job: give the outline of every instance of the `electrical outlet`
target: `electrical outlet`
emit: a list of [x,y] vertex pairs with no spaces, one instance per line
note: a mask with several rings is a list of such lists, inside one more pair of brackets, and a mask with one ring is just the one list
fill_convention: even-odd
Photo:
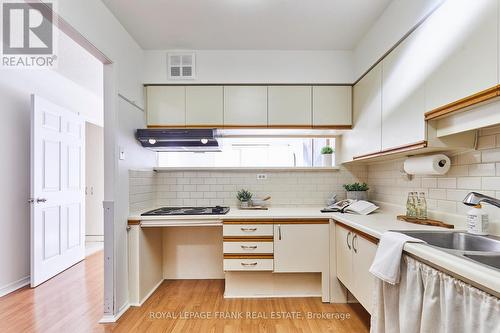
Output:
[[267,178],[267,174],[257,174],[256,178],[258,179],[256,180],[266,180]]

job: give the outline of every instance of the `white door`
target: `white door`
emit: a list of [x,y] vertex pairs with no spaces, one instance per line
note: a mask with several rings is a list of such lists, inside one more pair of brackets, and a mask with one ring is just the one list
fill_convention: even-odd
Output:
[[32,94],[31,146],[31,286],[35,287],[76,263],[84,259],[85,211],[85,195],[83,187],[85,163],[84,152],[85,135],[83,118],[77,114],[49,102]]

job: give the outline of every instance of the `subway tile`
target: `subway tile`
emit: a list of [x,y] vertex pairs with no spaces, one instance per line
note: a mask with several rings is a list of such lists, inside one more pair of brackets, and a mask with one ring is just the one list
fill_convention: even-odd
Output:
[[457,178],[457,188],[460,189],[481,189],[481,177],[461,177]]
[[481,163],[481,152],[476,150],[472,151],[470,151],[457,155],[458,160],[458,164],[462,165],[467,164]]
[[500,189],[500,177],[483,177],[482,180],[482,190],[491,190],[496,191]]
[[444,188],[451,189],[456,188],[456,178],[438,178],[438,188]]
[[482,151],[482,161],[483,163],[492,162],[500,162],[500,149],[489,149],[491,150],[486,150]]
[[496,147],[496,136],[494,135],[488,135],[486,136],[480,136],[478,139],[478,143],[477,148],[481,150],[486,149],[491,149]]
[[466,196],[469,192],[468,190],[447,190],[446,200],[456,201],[460,201],[461,202]]
[[495,164],[493,163],[484,163],[482,164],[472,164],[468,166],[469,170],[469,176],[494,176],[495,174]]
[[457,209],[457,204],[455,201],[437,200],[437,208],[438,210],[450,213],[455,213]]
[[429,198],[434,199],[446,199],[446,190],[444,189],[429,189]]
[[500,125],[494,125],[496,126],[492,126],[480,129],[480,136],[485,136],[495,134],[500,134]]

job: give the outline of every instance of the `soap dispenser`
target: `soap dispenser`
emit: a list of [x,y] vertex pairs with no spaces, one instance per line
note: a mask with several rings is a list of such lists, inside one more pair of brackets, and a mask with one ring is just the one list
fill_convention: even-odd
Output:
[[467,212],[467,231],[470,233],[480,235],[488,235],[488,227],[489,223],[488,218],[488,213],[482,208],[481,204],[477,204],[471,209]]

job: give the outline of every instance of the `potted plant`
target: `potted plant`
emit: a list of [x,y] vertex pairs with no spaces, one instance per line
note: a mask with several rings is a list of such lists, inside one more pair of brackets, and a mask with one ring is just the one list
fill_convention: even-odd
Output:
[[351,184],[344,184],[343,186],[347,193],[347,199],[362,200],[367,200],[367,192],[369,189],[368,185],[365,183],[359,184],[361,183],[353,183]]
[[237,198],[240,203],[240,207],[247,208],[245,207],[249,207],[249,203],[253,195],[252,194],[250,191],[243,189],[242,189],[237,192]]
[[332,165],[332,156],[334,151],[332,147],[328,146],[324,146],[321,150],[321,153],[323,161],[323,166],[326,167],[331,167]]

